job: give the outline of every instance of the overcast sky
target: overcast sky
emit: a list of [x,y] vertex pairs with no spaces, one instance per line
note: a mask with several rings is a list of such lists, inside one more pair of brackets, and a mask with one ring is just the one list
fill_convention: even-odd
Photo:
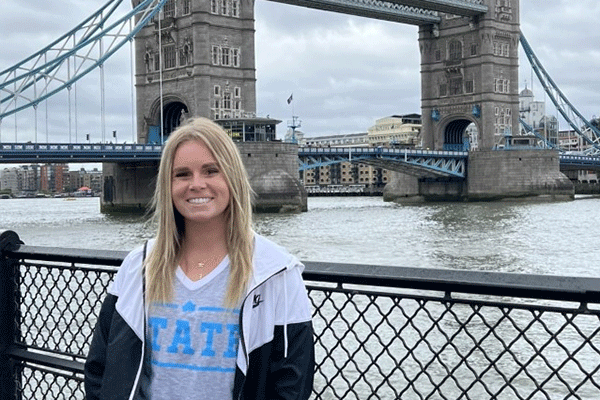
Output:
[[[257,114],[282,120],[277,132],[282,136],[293,113],[302,121],[301,131],[310,136],[364,132],[379,118],[394,114],[420,113],[420,62],[417,27],[308,9],[261,0],[257,0],[255,8],[256,30]],[[521,29],[544,66],[572,103],[587,118],[600,115],[600,32],[597,28],[600,5],[599,0],[521,0]],[[0,72],[38,50],[69,30],[103,4],[105,0],[0,0]],[[107,132],[118,131],[118,141],[132,141],[131,99],[128,48],[110,59],[107,68]],[[90,132],[93,141],[100,140],[99,94],[97,73],[78,86],[77,141],[84,141],[86,133]],[[65,112],[54,112],[51,108],[49,124],[50,142],[68,141],[68,118]],[[24,114],[17,117],[17,139],[21,141],[33,140],[32,117]],[[521,53],[519,91],[527,84],[531,88],[531,69],[525,56]],[[0,140],[14,141],[14,117],[8,117],[2,123]],[[45,141],[45,124],[42,117],[38,117],[38,141]],[[544,100],[544,94],[538,82],[534,80],[533,89],[537,100]],[[72,118],[71,140],[75,141],[75,122]],[[286,101],[293,92],[293,102],[289,106]],[[61,106],[50,104],[56,111]]]

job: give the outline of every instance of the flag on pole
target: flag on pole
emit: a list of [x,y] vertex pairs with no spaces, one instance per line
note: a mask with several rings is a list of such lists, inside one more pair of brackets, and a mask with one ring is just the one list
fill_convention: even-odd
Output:
[[287,103],[290,104],[292,102],[293,98],[293,92],[287,100]]

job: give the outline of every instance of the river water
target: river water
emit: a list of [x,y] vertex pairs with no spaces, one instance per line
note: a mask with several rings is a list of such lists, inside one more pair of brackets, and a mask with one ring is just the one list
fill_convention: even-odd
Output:
[[[544,274],[600,277],[600,253],[595,242],[600,238],[600,198],[580,197],[570,202],[538,203],[499,202],[481,203],[441,203],[414,205],[401,205],[383,202],[380,197],[308,198],[308,212],[297,214],[263,214],[255,216],[255,227],[258,232],[283,245],[302,260],[432,268],[446,268]],[[16,231],[27,245],[99,249],[129,250],[153,236],[153,229],[145,217],[105,215],[99,212],[99,198],[78,198],[73,200],[53,199],[16,199],[0,200],[0,231],[8,229]],[[378,360],[378,367],[396,374],[389,380],[397,386],[404,382],[393,358]],[[315,326],[324,332],[323,343],[335,343],[338,339],[331,330],[323,330],[321,318],[316,318]],[[361,398],[368,398],[372,393],[373,387],[359,382],[352,390]],[[589,384],[579,390],[580,398],[596,399],[598,390]],[[393,354],[403,354],[405,350],[398,340],[392,341],[396,331],[392,330],[389,343],[394,344]],[[343,370],[346,377],[356,377],[360,368],[350,365]],[[563,337],[561,342],[580,346],[581,336]],[[359,321],[353,329],[362,334],[370,333],[370,327]],[[446,370],[435,371],[435,365],[426,372],[442,379],[447,374]],[[341,393],[348,389],[345,381],[338,379],[333,386]],[[379,398],[394,398],[385,386],[378,390]],[[359,345],[350,336],[343,342],[346,348]],[[504,351],[500,343],[486,343],[487,351],[493,353],[492,347],[499,346],[499,352]],[[402,339],[411,341],[412,329],[403,329]],[[598,362],[593,358],[587,361],[588,370],[593,370]],[[337,374],[336,366],[322,369],[331,376]],[[381,343],[372,339],[367,345],[371,351]],[[378,335],[384,337],[389,326],[378,327]],[[469,332],[477,332],[478,318],[468,328]],[[324,387],[323,377],[316,376],[316,387]],[[597,355],[596,351],[586,351],[579,359]],[[329,388],[324,398],[337,398]],[[389,320],[403,321],[403,315],[395,315]],[[336,358],[344,359],[348,355],[340,350]],[[427,326],[431,321],[419,321],[419,326]],[[526,381],[521,389],[526,391],[530,382]],[[73,398],[83,398],[83,393],[76,393]],[[348,328],[343,323],[339,332],[343,332]],[[318,355],[323,356],[323,348],[318,347]],[[477,353],[469,361],[477,363]],[[368,356],[363,362],[367,366],[371,360]],[[469,382],[472,377],[468,372],[465,381]],[[514,398],[511,391],[504,399]],[[559,385],[556,394],[565,390]],[[363,355],[356,346],[357,356]],[[410,301],[402,306],[411,307]],[[460,379],[459,370],[454,377]],[[38,325],[30,324],[36,331]],[[538,336],[544,341],[543,332]],[[543,364],[539,369],[545,373]],[[374,379],[381,379],[376,373]]]
[[[383,202],[380,197],[328,197],[308,198],[308,212],[298,214],[263,214],[255,216],[255,230],[283,245],[302,260],[435,268],[443,268],[600,277],[600,255],[596,243],[600,237],[600,199],[582,196],[571,202],[529,203],[505,202],[467,203],[438,203],[415,205],[401,205]],[[142,216],[113,216],[99,213],[99,198],[80,198],[70,201],[58,198],[44,199],[0,199],[0,231],[8,229],[15,230],[27,245],[124,250],[130,250],[154,234],[152,227]]]

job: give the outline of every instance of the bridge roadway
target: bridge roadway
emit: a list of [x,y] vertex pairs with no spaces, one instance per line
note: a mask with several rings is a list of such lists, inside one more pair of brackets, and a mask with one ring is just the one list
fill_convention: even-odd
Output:
[[[462,151],[435,151],[431,150],[363,147],[318,148],[300,147],[298,152],[299,170],[304,170],[331,165],[342,162],[358,162],[425,178],[451,177],[458,178],[465,178],[468,152]],[[0,164],[47,163],[80,163],[156,161],[160,159],[162,145],[142,144],[71,144],[60,143],[46,144],[21,143],[0,143]],[[560,170],[591,170],[600,171],[600,156],[591,156],[560,153]]]

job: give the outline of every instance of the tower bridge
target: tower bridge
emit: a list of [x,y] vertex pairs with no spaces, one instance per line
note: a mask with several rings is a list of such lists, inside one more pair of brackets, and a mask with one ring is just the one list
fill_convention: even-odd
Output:
[[[519,0],[272,0],[288,4],[379,19],[418,26],[421,67],[423,146],[434,150],[425,157],[404,151],[403,158],[386,153],[359,156],[372,163],[399,170],[388,190],[388,199],[412,197],[451,198],[488,198],[547,195],[572,196],[572,184],[559,170],[564,158],[550,150],[495,151],[501,141],[519,132],[518,69],[518,48],[520,40]],[[137,143],[162,143],[182,121],[191,116],[202,116],[218,120],[247,119],[256,113],[256,74],[254,54],[254,4],[248,0],[235,0],[220,3],[216,0],[132,0],[133,9],[124,16],[115,16],[115,9],[123,0],[110,0],[95,13],[49,46],[0,73],[0,120],[29,108],[36,110],[39,105],[58,92],[69,91],[77,81],[94,69],[102,69],[103,63],[120,48],[135,38],[135,71]],[[157,161],[145,160],[136,169],[137,150],[132,147],[113,159],[120,149],[104,147],[98,156],[104,163],[105,194],[102,205],[108,208],[136,206],[149,200]],[[258,178],[252,186],[268,192],[259,192],[259,198],[286,197],[291,202],[302,203],[303,192],[294,176],[298,157],[294,145],[272,142],[246,143],[247,161],[264,167],[253,171]],[[91,160],[89,148],[52,149],[74,161],[79,157]],[[539,63],[533,66],[548,92],[556,88]],[[596,144],[600,132],[592,128],[577,132]],[[451,160],[441,155],[445,151],[468,149],[470,151]],[[465,130],[470,124],[476,127],[476,143],[469,144]],[[24,155],[20,148],[12,147],[2,154],[8,160],[9,153]],[[39,159],[45,152],[35,144]],[[559,91],[562,104],[570,105]],[[436,175],[434,184],[424,179]],[[100,130],[105,131],[104,113]],[[523,42],[529,57],[532,50]],[[275,161],[274,154],[286,155]]]
[[[298,171],[304,171],[346,162],[366,164],[420,178],[443,178],[466,179],[469,154],[467,151],[442,151],[418,149],[407,149],[376,147],[299,147],[298,152]],[[162,151],[162,144],[111,144],[25,143],[0,143],[0,163],[94,163],[105,162],[126,163],[159,161]],[[563,153],[558,155],[561,171],[577,170],[600,171],[600,156]],[[519,150],[537,150],[528,146]]]

